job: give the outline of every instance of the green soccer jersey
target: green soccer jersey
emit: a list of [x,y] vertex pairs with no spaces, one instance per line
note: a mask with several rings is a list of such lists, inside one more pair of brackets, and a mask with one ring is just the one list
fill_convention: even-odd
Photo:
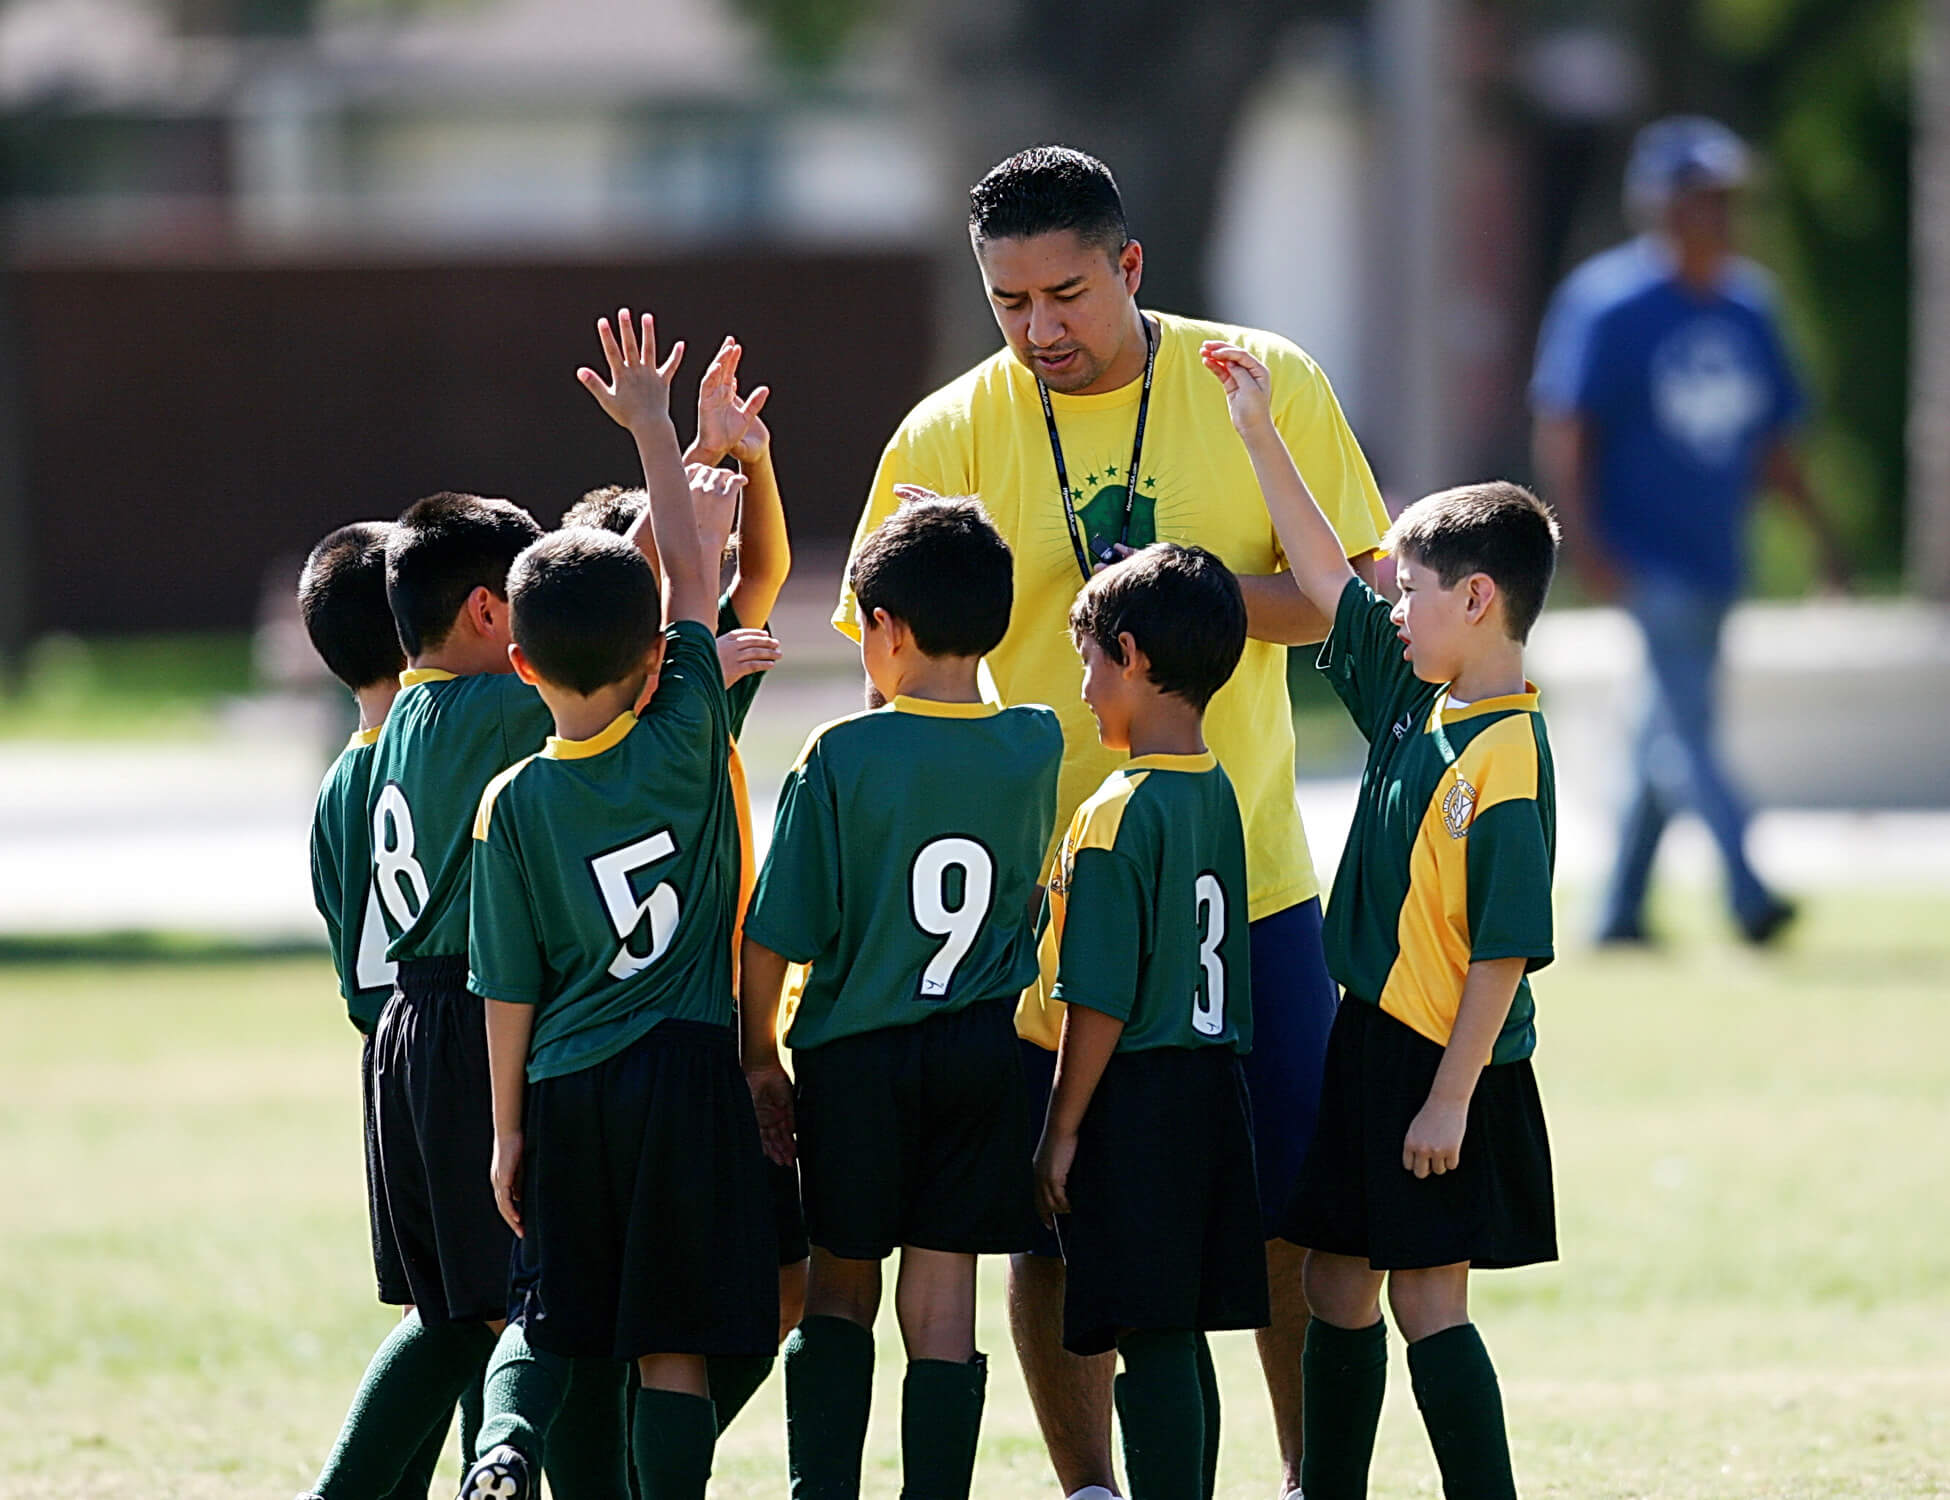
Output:
[[730,738],[726,692],[712,636],[696,621],[671,626],[657,688],[641,717],[626,713],[587,741],[550,738],[541,752],[497,777],[480,799],[474,834],[469,988],[490,999],[536,1006],[527,1076],[535,1081],[588,1068],[621,1051],[667,1017],[729,1026],[732,1018],[732,938],[739,884],[739,834],[727,766]]
[[391,938],[387,955],[395,961],[467,955],[472,832],[486,784],[517,760],[540,749],[553,722],[537,691],[511,673],[460,676],[434,669],[412,669],[402,675],[401,687],[376,745],[368,803],[375,881]]
[[[1326,912],[1324,940],[1330,971],[1350,996],[1378,1006],[1429,1039],[1446,1046],[1454,1024],[1467,971],[1473,961],[1522,957],[1534,971],[1553,957],[1551,893],[1555,838],[1554,769],[1536,690],[1464,704],[1452,702],[1444,685],[1421,682],[1406,661],[1385,600],[1356,578],[1347,584],[1318,662],[1370,744],[1357,809]],[[1534,1002],[1525,977],[1488,1061],[1501,1064],[1530,1056],[1535,1044]]]
[[1046,945],[1056,951],[1057,969],[1051,999],[1104,1013],[1125,1022],[1119,1052],[1221,1045],[1245,1054],[1252,1041],[1249,911],[1243,826],[1232,784],[1210,752],[1194,755],[1147,754],[1126,762],[1079,808],[1064,838],[1048,888]]
[[773,839],[744,925],[747,936],[789,960],[811,966],[786,1038],[794,1049],[817,1046],[846,1036],[907,1025],[984,1000],[1015,996],[1037,973],[1031,904],[1053,823],[1063,741],[1058,719],[1048,708],[941,702],[898,697],[889,706],[824,725],[813,733],[781,791]]
[[327,927],[329,943],[350,1019],[361,1032],[370,1032],[392,989],[396,967],[386,956],[388,936],[373,876],[367,810],[370,772],[380,728],[357,732],[329,769],[318,794],[310,841],[311,873],[315,904]]

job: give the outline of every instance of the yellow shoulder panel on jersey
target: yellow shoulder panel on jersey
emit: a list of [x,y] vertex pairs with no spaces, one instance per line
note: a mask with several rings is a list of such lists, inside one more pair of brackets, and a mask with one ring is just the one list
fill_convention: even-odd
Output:
[[1109,777],[1101,787],[1079,807],[1073,819],[1069,837],[1066,841],[1066,857],[1086,848],[1112,849],[1132,795],[1147,778],[1147,772],[1120,770]]
[[500,794],[519,772],[538,756],[530,755],[516,762],[490,781],[484,789],[478,809],[473,831],[473,838],[484,842],[488,837],[494,806]]
[[1539,767],[1535,730],[1528,713],[1514,713],[1483,730],[1465,747],[1454,768],[1473,790],[1473,814],[1478,814],[1502,802],[1537,798]]

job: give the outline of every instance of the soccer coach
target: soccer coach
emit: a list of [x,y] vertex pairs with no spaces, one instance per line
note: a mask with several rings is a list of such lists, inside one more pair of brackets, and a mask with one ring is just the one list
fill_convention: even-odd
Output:
[[[1210,704],[1206,736],[1235,785],[1248,842],[1255,1049],[1247,1059],[1274,1319],[1258,1340],[1286,1468],[1283,1493],[1299,1486],[1301,1353],[1307,1319],[1298,1248],[1271,1237],[1312,1135],[1324,1048],[1337,998],[1322,957],[1320,892],[1293,795],[1294,749],[1284,647],[1323,639],[1329,625],[1305,603],[1288,574],[1245,451],[1230,425],[1223,390],[1200,365],[1200,342],[1218,338],[1246,346],[1274,371],[1274,418],[1302,473],[1364,574],[1388,521],[1371,473],[1324,374],[1299,348],[1271,334],[1139,310],[1143,247],[1129,236],[1117,186],[1104,163],[1073,149],[1040,146],[1004,160],[971,189],[970,237],[1004,348],[915,407],[886,446],[853,547],[898,506],[897,485],[979,497],[1014,550],[1015,602],[1009,633],[987,662],[1002,703],[1046,703],[1060,715],[1065,738],[1057,832],[1124,757],[1100,747],[1066,626],[1074,595],[1097,566],[1158,539],[1204,546],[1241,575],[1251,636],[1235,676]],[[1009,1304],[1013,1336],[1053,1463],[1066,1494],[1114,1488],[1109,1435],[1114,1354],[1081,1359],[1060,1348],[1063,1272],[1052,1235],[1043,1253],[1012,1259]],[[1031,999],[1018,1015],[1037,1134],[1051,1079],[1061,1018]],[[844,591],[833,623],[858,639],[856,601]]]

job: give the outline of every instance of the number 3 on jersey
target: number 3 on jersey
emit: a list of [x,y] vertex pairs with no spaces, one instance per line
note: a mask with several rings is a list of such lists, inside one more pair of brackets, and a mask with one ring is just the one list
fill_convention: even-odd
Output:
[[[947,939],[924,968],[920,981],[920,996],[933,1000],[949,996],[955,971],[970,951],[993,904],[994,862],[986,847],[971,839],[948,836],[925,845],[914,858],[910,881],[910,909],[915,924],[924,934]],[[951,905],[950,878],[959,871],[959,900]]]
[[1225,968],[1219,949],[1226,934],[1227,911],[1225,890],[1216,876],[1208,872],[1200,875],[1195,884],[1195,900],[1200,939],[1199,951],[1200,975],[1194,991],[1191,1020],[1194,1030],[1203,1035],[1216,1036],[1223,1033],[1225,1025]]
[[[590,859],[589,863],[613,928],[623,945],[606,970],[612,978],[625,979],[651,965],[666,952],[674,936],[680,914],[679,894],[668,882],[661,882],[639,901],[630,880],[633,874],[672,857],[678,849],[668,830],[661,830],[644,839]],[[640,954],[632,951],[631,940],[647,919],[649,929],[650,951]]]

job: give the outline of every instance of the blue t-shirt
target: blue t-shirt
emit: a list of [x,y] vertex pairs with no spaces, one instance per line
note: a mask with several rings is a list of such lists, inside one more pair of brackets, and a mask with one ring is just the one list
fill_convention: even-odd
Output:
[[1588,261],[1562,283],[1545,317],[1531,389],[1532,404],[1541,414],[1582,416],[1593,439],[1593,520],[1609,552],[1629,573],[1650,573],[1724,596],[1737,590],[1741,573],[1740,526],[1770,439],[1801,416],[1804,398],[1781,340],[1766,274],[1746,261],[1731,261],[1718,286],[1703,297],[1680,284],[1669,252],[1654,239],[1638,239]]

